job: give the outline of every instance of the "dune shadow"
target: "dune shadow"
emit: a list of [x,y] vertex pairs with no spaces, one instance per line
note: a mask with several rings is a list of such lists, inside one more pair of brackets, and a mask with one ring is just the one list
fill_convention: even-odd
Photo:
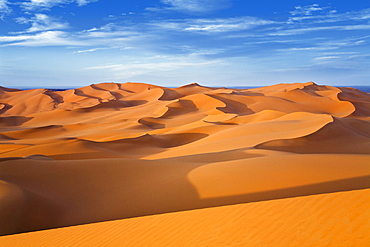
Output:
[[[312,195],[370,188],[370,176],[366,176],[287,188],[232,196],[209,198],[201,198],[197,189],[188,179],[188,175],[191,171],[204,165],[193,162],[196,157],[189,157],[190,163],[180,159],[143,160],[137,159],[108,159],[77,161],[73,163],[64,163],[60,161],[36,161],[42,163],[28,163],[26,159],[22,160],[11,160],[7,162],[19,162],[3,164],[2,169],[8,166],[8,170],[15,167],[31,169],[29,173],[16,173],[7,172],[0,175],[1,179],[8,181],[26,190],[32,184],[32,189],[27,198],[26,207],[22,212],[22,221],[18,223],[17,233],[105,221],[152,215],[166,213],[236,204]],[[38,179],[41,168],[46,179]],[[41,194],[47,188],[48,198]],[[78,197],[65,197],[71,193]]]
[[232,196],[212,198],[200,199],[200,203],[202,207],[219,206],[230,205],[234,204],[255,202],[296,197],[338,192],[345,191],[364,189],[370,188],[370,176],[364,176],[360,177],[338,180],[312,184],[281,189],[259,192]]
[[226,98],[219,95],[207,95],[218,100],[222,102],[227,106],[225,107],[217,107],[215,108],[225,113],[237,114],[242,116],[243,115],[247,115],[255,113],[252,109],[248,108],[247,105],[232,99]]
[[262,93],[258,93],[250,91],[248,91],[248,89],[246,90],[238,91],[234,91],[230,94],[232,95],[236,95],[251,96],[266,96]]
[[[8,136],[4,134],[1,134],[0,132],[0,141],[10,141],[19,140],[19,139]],[[14,144],[16,143],[12,143],[7,142],[5,143],[3,144]],[[2,144],[1,142],[0,144]]]
[[47,95],[54,101],[55,101],[56,104],[60,104],[64,103],[64,98],[56,92],[55,92],[48,90],[49,91],[45,91],[43,94]]
[[133,91],[129,90],[122,87],[122,84],[117,84],[119,89],[120,90],[130,93],[136,93]]
[[1,103],[0,101],[0,105],[2,105],[2,108],[0,110],[0,114],[4,113],[10,109],[14,107],[13,106],[9,104],[5,103]]
[[0,159],[0,163],[1,162],[12,160],[18,160],[23,158],[21,157],[1,157]]
[[146,100],[125,100],[127,101],[123,101],[128,104],[129,108],[130,107],[143,105],[149,102]]
[[82,90],[78,89],[74,89],[74,93],[75,95],[89,98],[96,99],[100,101],[103,100],[99,97],[98,97],[90,95],[85,94]]
[[102,88],[99,83],[98,85],[95,84],[91,84],[90,87],[96,90],[107,92],[108,92],[117,100],[119,100],[126,97],[120,93],[118,92],[120,91],[129,92],[127,93],[134,94],[135,92],[125,89],[123,89],[121,84],[117,83],[111,83],[109,84],[114,84],[115,87],[117,87],[113,90],[119,90],[117,91],[112,91],[108,89]]
[[164,93],[159,99],[159,100],[168,101],[178,99],[183,97],[185,96],[179,93],[175,90],[170,89],[166,88],[162,88],[164,92]]
[[[0,179],[10,182],[22,188],[29,193],[26,199],[25,206],[21,212],[22,220],[17,223],[17,231],[10,234],[83,224],[164,213],[195,208],[192,204],[198,200],[197,192],[185,176],[193,169],[197,167],[197,165],[183,163],[175,164],[171,162],[124,159],[94,159],[82,161],[78,160],[72,163],[65,161],[34,161],[30,163],[27,159],[13,160],[9,159],[2,164],[2,170],[7,172],[0,173]],[[28,169],[28,173],[17,173],[14,169],[15,165],[19,169]],[[38,179],[40,171],[46,176],[43,180]],[[75,186],[70,187],[71,183]]]
[[160,117],[158,118],[171,118],[176,116],[180,116],[191,112],[195,112],[199,110],[193,101],[185,99],[179,99],[178,101],[167,105],[168,110]]
[[33,117],[15,116],[10,116],[8,117],[0,117],[0,127],[18,126],[22,125],[27,122],[34,118]]
[[203,120],[203,122],[216,125],[239,125],[238,123],[228,122],[222,122],[220,121],[216,122],[216,121],[214,122]]
[[167,161],[176,163],[177,162],[188,162],[201,164],[205,164],[217,162],[231,161],[234,160],[252,158],[261,157],[264,155],[258,154],[254,154],[243,152],[246,150],[244,148],[219,152],[210,153],[206,153],[187,155],[160,159],[162,160],[167,162]]
[[148,117],[146,118],[142,118],[138,120],[139,123],[153,129],[161,129],[165,128],[165,124],[158,122],[156,122],[154,118]]
[[117,101],[118,100],[124,98],[124,96],[117,92],[109,91],[111,95],[113,95]]
[[186,145],[204,138],[209,136],[208,134],[202,133],[179,133],[177,134],[173,134],[157,135],[155,136],[156,140],[160,145],[162,148],[171,148]]
[[133,158],[140,158],[154,154],[164,152],[168,149],[184,145],[186,145],[204,138],[208,136],[208,134],[200,133],[181,133],[175,134],[152,135],[146,134],[138,137],[121,139],[109,141],[96,141],[80,139],[78,141],[83,146],[92,152],[85,152],[69,153],[54,155],[49,156],[58,160],[62,159],[64,160],[85,159],[120,158],[128,157]]
[[15,92],[24,91],[22,90],[13,88],[9,88],[1,86],[0,85],[0,89],[1,91],[10,92]]
[[363,92],[357,89],[351,88],[341,88],[342,90],[343,91],[338,94],[338,99],[341,101],[345,101],[349,102],[355,107],[355,111],[350,115],[353,116],[358,116],[365,117],[369,116],[370,112],[369,110],[370,108],[370,97],[369,93]]
[[333,122],[327,124],[317,131],[306,136],[289,139],[281,139],[273,140],[258,144],[254,148],[261,149],[279,151],[303,154],[369,154],[370,146],[370,123],[359,119],[340,119],[334,118]]
[[95,110],[114,110],[118,111],[123,108],[139,106],[147,103],[149,101],[143,100],[134,100],[126,101],[116,100],[112,100],[107,102],[102,102],[96,105],[87,107],[79,108],[74,111],[85,112],[89,112]]
[[90,87],[96,90],[105,91],[110,91],[108,90],[104,89],[95,84],[91,84]]
[[[25,192],[26,199],[21,212],[19,222],[16,231],[8,234],[16,234],[35,231],[54,228],[58,226],[58,222],[64,217],[63,209],[64,207],[52,199],[36,192],[31,191],[26,188],[22,188]],[[41,213],[35,213],[35,209],[37,209]],[[59,213],[53,213],[57,211]]]

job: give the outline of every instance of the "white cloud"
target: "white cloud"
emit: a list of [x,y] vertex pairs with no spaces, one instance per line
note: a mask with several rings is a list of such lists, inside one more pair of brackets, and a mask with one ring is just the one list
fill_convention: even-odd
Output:
[[45,9],[49,9],[55,6],[66,5],[66,4],[75,3],[79,6],[81,6],[85,5],[89,3],[99,1],[97,0],[29,0],[29,1],[21,3],[21,7],[26,10],[32,10]]
[[5,43],[1,46],[56,46],[79,45],[84,45],[83,43],[72,39],[68,37],[67,33],[60,31],[46,31],[35,34],[31,35],[4,36],[0,36],[0,42]]
[[216,0],[218,1],[210,0],[162,0],[160,1],[164,4],[168,6],[164,7],[157,7],[147,8],[147,10],[152,11],[160,11],[167,10],[183,12],[199,14],[200,13],[206,13],[215,11],[227,8],[231,6],[230,0]]
[[346,12],[344,13],[339,13],[335,10],[324,11],[324,10],[329,8],[330,7],[326,7],[321,9],[323,10],[318,14],[313,15],[313,11],[308,15],[303,14],[299,16],[289,17],[287,23],[290,24],[299,23],[303,24],[307,22],[311,24],[316,23],[331,23],[335,22],[354,21],[359,21],[370,20],[370,8],[357,11]]
[[140,62],[136,61],[129,62],[120,64],[113,64],[97,66],[89,67],[85,68],[85,70],[101,70],[114,77],[115,79],[120,80],[128,79],[138,75],[151,74],[159,72],[170,71],[187,68],[195,68],[211,66],[222,63],[220,60],[205,60],[200,57],[196,54],[191,54],[187,56],[158,56],[146,58],[142,58]]
[[370,58],[370,54],[362,54],[360,55],[355,55],[349,56],[349,59],[358,58]]
[[101,50],[106,50],[109,48],[91,48],[93,49],[81,50],[79,50],[72,53],[76,54],[81,54],[93,52]]
[[319,7],[319,5],[317,4],[311,4],[313,5],[303,6],[296,6],[294,11],[290,11],[290,12],[293,16],[298,15],[306,15],[304,16],[312,15],[312,13],[318,11],[322,11],[329,7]]
[[10,7],[8,6],[9,2],[6,0],[0,0],[0,19],[3,19],[5,15],[8,15],[12,11]]
[[332,46],[314,46],[312,47],[305,47],[293,48],[283,49],[280,51],[288,51],[286,50],[291,51],[321,51],[325,50],[338,49],[338,47]]
[[101,27],[96,28],[96,27],[76,33],[75,37],[81,40],[83,40],[91,46],[99,46],[106,45],[110,49],[113,47],[136,47],[145,43],[152,43],[152,41],[157,39],[157,36],[148,32],[145,32],[141,30],[135,30],[135,28],[129,27],[123,27],[119,25],[113,23],[109,23]]
[[268,35],[273,36],[278,36],[297,35],[302,34],[310,32],[322,31],[331,30],[369,30],[370,28],[370,24],[365,24],[361,25],[345,25],[339,26],[341,25],[331,26],[320,26],[305,28],[289,29],[278,31],[273,33],[269,33]]
[[76,0],[76,4],[77,2],[78,6],[82,6],[93,2],[97,2],[99,0]]
[[[366,39],[370,38],[368,37],[370,36],[362,36],[364,37],[347,38],[340,40],[335,40],[323,42],[318,42],[315,46],[301,47],[293,47],[285,49],[280,49],[279,51],[283,52],[292,51],[308,51],[312,52],[317,51],[323,51],[336,50],[345,47],[353,47],[361,45],[366,43]],[[331,53],[326,52],[324,57],[335,57],[335,55],[353,54],[353,52],[329,52]]]
[[10,42],[21,41],[25,40],[30,39],[35,36],[29,35],[20,35],[18,36],[0,36],[0,42]]
[[357,54],[357,52],[325,52],[321,54],[327,56],[334,55],[350,55]]
[[274,22],[270,21],[264,20],[251,17],[242,17],[240,18],[218,19],[211,20],[203,19],[196,20],[195,23],[191,24],[183,30],[187,31],[191,31],[212,32],[224,32],[235,31],[246,30],[256,26],[263,25],[271,24]]
[[277,69],[273,69],[274,72],[284,72],[299,71],[303,71],[311,69],[308,67],[297,67],[295,68],[289,68]]
[[236,17],[238,18],[200,19],[173,20],[161,22],[154,23],[150,24],[153,25],[160,29],[167,30],[183,31],[192,32],[214,33],[225,32],[238,31],[250,29],[257,26],[266,25],[274,23],[273,21],[265,20],[252,17]]
[[73,53],[76,54],[80,54],[93,52],[101,50],[106,50],[109,48],[94,48],[90,49],[84,50],[79,50]]
[[23,32],[18,32],[21,33],[27,33],[43,31],[49,30],[64,29],[68,28],[68,24],[66,22],[62,22],[58,21],[54,18],[44,14],[35,14],[32,18],[28,19],[23,17],[16,18],[16,22],[20,23],[21,24],[26,24],[30,23],[31,24],[30,28]]
[[85,32],[82,36],[86,38],[106,38],[119,37],[124,38],[128,37],[132,37],[135,35],[139,34],[140,33],[129,31],[121,30],[117,30],[115,31],[99,31]]
[[106,50],[116,49],[121,50],[125,50],[132,49],[132,47],[124,47],[118,46],[114,46],[112,47],[101,47],[88,49],[84,50],[79,50],[72,53],[77,54],[83,54],[97,51]]
[[152,44],[152,41],[159,37],[154,34],[149,34],[142,31],[137,31],[133,30],[113,24],[109,24],[98,28],[91,28],[91,29],[78,32],[69,32],[59,30],[68,27],[68,24],[56,21],[43,14],[39,14],[30,19],[20,18],[16,20],[20,23],[32,23],[30,28],[22,32],[13,32],[12,35],[6,36],[0,36],[0,42],[6,42],[2,46],[53,46],[53,45],[103,47],[110,49],[113,47],[127,47],[124,49],[141,46],[142,48],[146,44]]
[[324,56],[322,57],[317,57],[313,59],[315,60],[329,60],[342,58],[339,56]]
[[363,25],[351,25],[339,26],[338,29],[341,30],[369,30],[370,28],[370,24],[367,24]]
[[360,65],[361,63],[363,67],[365,64],[369,64],[368,61],[369,56],[370,58],[370,54],[352,55],[346,55],[344,54],[340,56],[320,56],[316,57],[311,61],[313,61],[315,65],[328,65],[340,68],[357,68],[357,66],[362,66]]

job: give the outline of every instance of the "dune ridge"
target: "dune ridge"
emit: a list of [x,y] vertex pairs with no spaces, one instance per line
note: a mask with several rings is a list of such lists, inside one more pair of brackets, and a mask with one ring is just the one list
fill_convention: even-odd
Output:
[[[312,82],[283,84],[251,89],[237,89],[205,87],[195,83],[176,88],[168,88],[142,83],[104,83],[63,91],[56,91],[45,89],[21,90],[0,87],[0,207],[4,213],[0,213],[0,235],[5,235],[105,221],[138,217],[144,222],[154,215],[165,218],[174,225],[179,224],[178,218],[197,209],[207,213],[232,210],[234,204],[245,205],[234,207],[246,208],[250,205],[268,205],[283,201],[315,203],[317,198],[330,198],[338,196],[337,203],[349,196],[360,194],[366,201],[370,200],[370,118],[370,95],[355,89],[316,85]],[[260,212],[260,216],[273,228],[279,227]],[[359,211],[353,213],[353,217],[364,217],[369,220],[369,215]],[[333,214],[332,210],[327,209],[327,215],[321,215],[323,220]],[[1,236],[0,241],[13,239]],[[356,211],[356,206],[347,206],[352,210]],[[294,212],[301,210],[294,207]]]

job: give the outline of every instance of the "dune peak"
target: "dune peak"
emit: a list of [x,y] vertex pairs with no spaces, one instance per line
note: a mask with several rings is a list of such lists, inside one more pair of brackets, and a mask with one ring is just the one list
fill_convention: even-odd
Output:
[[182,86],[179,88],[188,87],[205,87],[201,85],[196,82],[192,82],[194,83],[190,83]]

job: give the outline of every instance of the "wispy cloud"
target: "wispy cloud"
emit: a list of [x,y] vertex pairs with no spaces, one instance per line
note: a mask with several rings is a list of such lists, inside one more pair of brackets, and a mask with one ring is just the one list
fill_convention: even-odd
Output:
[[9,2],[6,0],[0,0],[0,19],[3,19],[5,15],[8,15],[12,11],[10,7],[8,6]]
[[[336,10],[329,7],[320,7],[316,4],[314,8],[310,5],[305,7],[301,7],[303,12],[299,15],[297,10],[289,12],[294,16],[288,18],[287,24],[294,24],[298,23],[303,24],[306,22],[311,24],[326,23],[342,22],[349,21],[357,21],[370,20],[370,8],[357,11],[353,11],[342,13],[340,13]],[[303,11],[302,9],[306,9],[306,11]],[[311,9],[311,11],[308,10]]]
[[[355,37],[342,39],[340,40],[338,39],[327,41],[316,42],[316,45],[312,46],[300,47],[292,47],[285,49],[284,49],[279,50],[283,52],[290,51],[323,51],[336,50],[341,48],[350,47],[354,47],[366,44],[368,39],[370,38],[370,36],[364,36],[362,37]],[[336,53],[330,52],[325,55],[329,54],[333,55],[342,54],[353,54],[353,52],[346,52]]]
[[229,0],[220,0],[216,1],[212,0],[161,0],[161,2],[166,6],[157,7],[153,7],[147,8],[147,10],[154,11],[162,11],[166,10],[183,12],[199,14],[202,13],[206,13],[215,11],[227,8],[231,6],[231,1]]
[[76,3],[78,6],[82,6],[92,2],[95,2],[99,0],[28,0],[30,1],[23,2],[21,3],[21,7],[24,9],[29,11],[34,10],[45,9],[49,9],[55,6],[59,6],[68,4],[72,3]]
[[341,57],[339,56],[324,56],[322,57],[317,57],[313,59],[317,60],[321,60],[319,61],[324,60],[328,60],[337,59]]
[[340,68],[352,70],[360,69],[360,67],[368,67],[370,62],[369,61],[370,54],[351,55],[347,54],[341,54],[343,55],[325,56],[318,56],[312,59],[311,63],[315,66],[329,66],[332,68]]
[[253,17],[247,17],[227,18],[201,19],[172,20],[165,21],[152,23],[151,25],[155,26],[160,29],[191,32],[212,33],[227,32],[238,31],[250,29],[257,26],[266,25],[274,23],[273,21],[265,20]]
[[124,38],[138,36],[144,35],[143,32],[132,27],[127,27],[123,26],[113,23],[109,23],[107,24],[102,26],[97,28],[97,27],[82,31],[79,36],[83,36],[87,38],[110,38],[119,37]]
[[62,31],[47,31],[34,34],[30,35],[30,34],[25,35],[9,36],[0,36],[0,40],[3,44],[0,46],[31,46],[29,47],[38,46],[63,46],[80,45],[84,45],[83,42],[72,39],[68,36],[68,34]]
[[365,59],[370,58],[370,54],[359,54],[357,55],[353,55],[349,56],[349,59],[360,58],[361,58]]
[[17,32],[20,33],[28,33],[44,31],[49,30],[57,30],[64,29],[68,28],[68,23],[60,21],[53,17],[51,17],[45,14],[41,14],[39,13],[28,19],[24,17],[20,17],[15,19],[17,23],[24,24],[31,24],[31,27],[27,29],[28,30],[21,32]]
[[108,49],[112,49],[112,47],[120,47],[126,49],[137,46],[139,46],[157,39],[159,36],[147,33],[143,31],[135,31],[135,30],[111,23],[98,28],[93,28],[76,32],[60,30],[68,27],[67,23],[58,21],[41,13],[30,19],[18,19],[17,22],[31,23],[31,27],[25,31],[19,32],[13,32],[6,36],[0,36],[0,44],[3,43],[2,46],[75,46],[90,46],[93,50],[97,47],[104,47]]
[[115,46],[111,47],[99,47],[83,50],[79,50],[72,53],[77,54],[84,54],[98,51],[107,50],[117,49],[118,50],[125,50],[132,49],[132,47],[124,47],[118,46]]
[[267,35],[274,36],[279,36],[298,35],[303,34],[311,32],[323,31],[332,30],[344,31],[345,30],[369,30],[370,28],[370,24],[362,24],[360,25],[346,25],[326,26],[320,26],[304,28],[286,29],[280,30],[276,32],[267,33],[269,34]]
[[154,33],[148,32],[139,28],[128,27],[113,23],[109,23],[101,27],[96,27],[76,33],[72,36],[76,39],[83,41],[94,48],[98,46],[99,47],[105,47],[109,49],[132,49],[138,47],[145,49],[145,47],[149,45],[153,46],[153,42],[164,38]]
[[195,20],[195,23],[189,25],[189,26],[184,28],[185,31],[190,31],[211,32],[224,32],[235,31],[246,30],[257,26],[270,24],[274,23],[272,21],[264,20],[252,17],[243,17],[239,18],[219,19],[201,19]]
[[128,79],[139,75],[162,72],[165,71],[173,71],[179,69],[204,67],[216,65],[223,62],[219,60],[205,60],[197,54],[191,54],[184,56],[158,56],[146,58],[141,58],[140,61],[130,61],[126,63],[114,64],[103,65],[88,67],[85,68],[85,70],[100,70],[112,75],[115,78],[119,80]]
[[296,15],[312,15],[313,12],[317,12],[318,11],[322,12],[325,9],[329,7],[319,7],[319,5],[317,4],[311,4],[313,5],[303,6],[296,6],[294,11],[290,11],[291,14],[295,16]]
[[95,48],[83,50],[79,50],[72,53],[77,54],[81,54],[93,52],[102,50],[106,50],[110,48],[101,47],[99,48]]
[[[368,37],[343,38],[348,36],[349,31],[364,30],[370,30],[370,25],[367,21],[370,17],[369,11],[365,10],[348,13],[337,13],[328,8],[315,5],[309,5],[295,10],[293,18],[307,18],[291,25],[288,19],[276,21],[254,17],[244,16],[229,18],[201,18],[165,19],[159,18],[147,19],[141,16],[137,22],[130,20],[111,20],[108,24],[78,31],[68,29],[68,23],[48,15],[42,14],[36,14],[30,18],[21,17],[15,20],[20,24],[27,24],[31,26],[24,31],[5,36],[0,36],[0,43],[4,46],[63,46],[71,48],[69,53],[76,57],[91,56],[96,56],[98,52],[104,53],[109,57],[114,53],[119,53],[123,56],[135,56],[140,52],[145,52],[152,55],[176,55],[180,59],[157,59],[149,61],[139,55],[140,62],[121,63],[116,60],[110,64],[91,66],[86,69],[101,71],[108,71],[119,77],[141,75],[158,71],[171,71],[182,67],[187,68],[194,66],[209,66],[223,60],[238,57],[269,57],[278,54],[286,53],[293,57],[297,54],[315,54],[316,60],[311,56],[311,61],[333,61],[328,58],[336,55],[326,55],[321,53],[332,51],[340,52],[345,51],[350,52],[354,48],[368,43]],[[182,7],[184,3],[204,4],[204,1],[168,1],[167,5]],[[316,24],[325,19],[321,16],[329,16],[333,20],[339,20],[334,25],[328,22]],[[65,4],[68,2],[59,0],[57,4]],[[334,35],[327,35],[328,31],[333,31]],[[315,33],[311,36],[302,34]],[[72,0],[67,3],[78,3]],[[224,37],[229,37],[225,42]]]

